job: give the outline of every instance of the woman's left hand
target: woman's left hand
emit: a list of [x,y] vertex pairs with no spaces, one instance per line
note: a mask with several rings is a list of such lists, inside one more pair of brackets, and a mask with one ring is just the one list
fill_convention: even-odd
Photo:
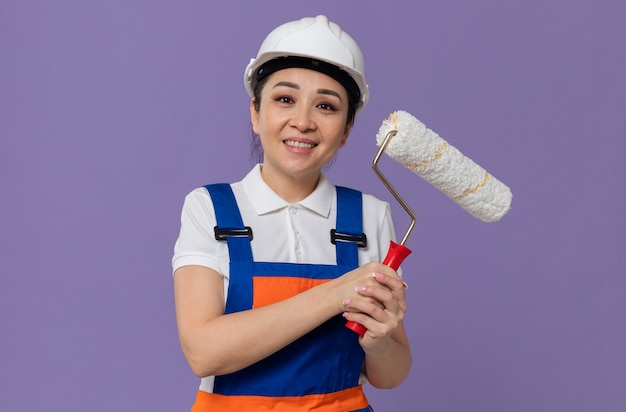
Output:
[[403,321],[407,309],[406,296],[406,285],[397,274],[392,275],[380,273],[373,273],[372,277],[376,282],[366,282],[355,287],[358,294],[369,299],[351,299],[346,305],[347,311],[343,313],[346,319],[362,324],[367,330],[364,336],[360,339],[361,345],[366,353],[371,355],[383,353],[389,344],[393,333]]

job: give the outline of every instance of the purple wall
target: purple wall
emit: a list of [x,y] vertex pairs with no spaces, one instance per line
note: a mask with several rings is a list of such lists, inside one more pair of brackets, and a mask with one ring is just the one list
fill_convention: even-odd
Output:
[[394,391],[367,390],[377,411],[626,411],[626,217],[626,167],[622,156],[626,148],[626,5],[618,0],[436,1],[335,2],[249,1],[217,6],[201,1],[2,1],[0,8],[0,250],[3,263],[0,288],[0,411],[183,411],[189,408],[198,383],[183,359],[176,334],[170,264],[184,194],[207,182],[238,180],[250,169],[248,100],[242,85],[242,71],[265,34],[277,24],[307,15],[327,14],[357,39],[364,49],[372,98],[329,175],[338,184],[350,185],[386,198],[393,204],[399,234],[406,228],[407,218],[370,171],[378,127],[391,110],[406,109],[513,189],[513,209],[501,222],[486,224],[475,219],[429,185],[389,159],[381,166],[418,213],[419,225],[407,244],[414,252],[403,265],[409,287],[408,326],[415,362],[409,379]]

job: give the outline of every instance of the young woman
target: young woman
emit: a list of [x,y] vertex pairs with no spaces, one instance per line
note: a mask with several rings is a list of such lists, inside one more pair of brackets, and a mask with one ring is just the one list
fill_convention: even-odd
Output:
[[[397,272],[380,263],[395,235],[388,204],[358,191],[332,185],[320,171],[346,143],[356,115],[366,105],[368,97],[361,51],[352,38],[323,16],[286,23],[270,33],[246,69],[244,82],[251,97],[250,109],[253,131],[258,135],[263,151],[263,163],[254,167],[242,181],[231,184],[213,184],[194,190],[185,200],[173,262],[177,320],[182,349],[194,373],[203,379],[192,411],[372,411],[361,389],[365,380],[380,388],[394,388],[405,379],[411,364],[410,347],[402,324],[406,308],[405,287]],[[363,337],[344,326],[347,320],[361,324],[366,330]]]

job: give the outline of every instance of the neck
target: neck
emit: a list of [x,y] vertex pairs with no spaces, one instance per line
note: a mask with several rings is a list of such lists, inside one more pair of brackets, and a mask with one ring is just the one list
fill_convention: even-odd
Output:
[[270,168],[261,166],[261,175],[266,184],[277,194],[282,198],[289,203],[294,203],[302,200],[309,196],[316,188],[320,177],[320,173],[313,175],[301,175],[296,176],[271,173]]

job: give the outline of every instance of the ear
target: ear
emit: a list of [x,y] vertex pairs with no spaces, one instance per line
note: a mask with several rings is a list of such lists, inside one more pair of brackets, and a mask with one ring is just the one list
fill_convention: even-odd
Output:
[[258,135],[260,134],[259,131],[258,123],[259,119],[259,113],[255,108],[255,98],[252,98],[250,104],[250,112],[252,127],[253,131]]
[[342,140],[340,144],[340,147],[343,147],[347,142],[351,129],[353,125],[353,122],[349,122],[351,123],[346,124],[344,131],[343,139]]

